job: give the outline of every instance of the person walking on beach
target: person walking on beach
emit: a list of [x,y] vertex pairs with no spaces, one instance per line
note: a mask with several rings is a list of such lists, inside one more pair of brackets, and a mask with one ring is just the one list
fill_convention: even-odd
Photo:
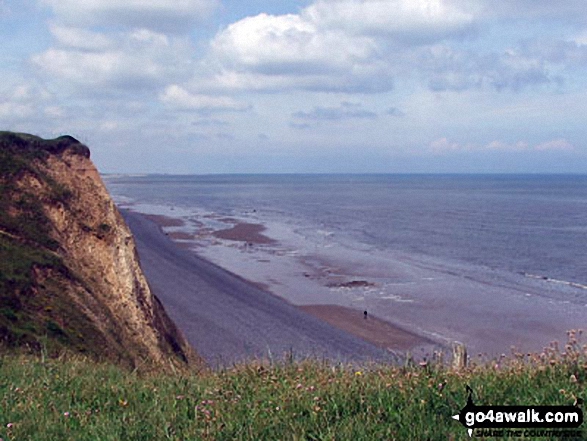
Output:
[[364,312],[364,319],[366,320],[368,317],[368,313],[366,309]]

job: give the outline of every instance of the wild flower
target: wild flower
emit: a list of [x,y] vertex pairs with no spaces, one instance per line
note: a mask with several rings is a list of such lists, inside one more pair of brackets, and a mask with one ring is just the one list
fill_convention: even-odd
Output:
[[70,417],[70,412],[67,412],[67,411],[63,413],[63,416],[67,418]]
[[9,429],[11,428],[15,426],[14,425],[13,423],[9,423],[5,426]]

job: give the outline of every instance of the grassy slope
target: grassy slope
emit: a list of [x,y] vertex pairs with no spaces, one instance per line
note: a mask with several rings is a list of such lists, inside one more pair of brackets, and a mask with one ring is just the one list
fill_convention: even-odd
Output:
[[139,375],[107,365],[97,365],[80,359],[54,360],[47,361],[28,357],[0,357],[0,437],[6,441],[19,439],[38,440],[54,439],[67,440],[160,440],[165,439],[264,440],[385,440],[468,439],[465,429],[450,417],[460,411],[466,402],[466,385],[470,385],[476,393],[475,404],[510,405],[568,405],[585,394],[585,354],[576,343],[564,356],[553,350],[541,356],[514,358],[471,368],[457,372],[439,366],[411,367],[334,368],[316,363],[302,363],[273,366],[250,364],[227,371],[200,375]]

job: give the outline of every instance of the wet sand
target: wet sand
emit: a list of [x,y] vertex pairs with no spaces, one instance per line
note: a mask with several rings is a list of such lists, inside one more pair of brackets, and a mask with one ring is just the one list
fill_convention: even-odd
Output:
[[142,267],[154,294],[159,298],[168,313],[195,349],[211,366],[220,367],[252,359],[314,358],[320,360],[326,359],[336,362],[401,362],[401,357],[324,322],[264,290],[180,247],[161,231],[160,226],[141,214],[123,210],[123,215],[134,235]]
[[263,225],[259,224],[245,223],[241,222],[235,224],[233,227],[226,229],[213,232],[213,235],[218,238],[235,241],[239,241],[257,245],[262,244],[274,244],[276,241],[262,234],[262,232],[266,229]]
[[379,347],[391,350],[408,351],[412,351],[417,348],[428,346],[433,346],[435,343],[431,340],[406,330],[370,315],[365,318],[363,311],[353,309],[337,305],[305,305],[299,307],[304,311],[340,329],[342,329],[374,344]]
[[184,225],[184,222],[180,219],[167,216],[164,215],[148,214],[143,215],[150,220],[156,223],[162,227],[180,227]]

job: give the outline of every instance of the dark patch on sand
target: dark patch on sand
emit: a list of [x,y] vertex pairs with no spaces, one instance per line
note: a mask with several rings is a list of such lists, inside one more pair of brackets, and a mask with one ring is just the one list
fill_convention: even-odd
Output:
[[213,232],[213,235],[218,238],[235,241],[240,241],[255,244],[273,244],[277,242],[261,233],[267,229],[263,225],[259,224],[243,223],[239,223],[230,228]]
[[364,280],[353,280],[353,281],[337,283],[330,283],[326,286],[333,288],[352,288],[367,287],[371,287],[375,286],[375,283],[366,281]]
[[175,240],[183,240],[181,241],[189,240],[193,240],[195,239],[195,235],[190,233],[182,232],[170,232],[166,234],[171,238]]

